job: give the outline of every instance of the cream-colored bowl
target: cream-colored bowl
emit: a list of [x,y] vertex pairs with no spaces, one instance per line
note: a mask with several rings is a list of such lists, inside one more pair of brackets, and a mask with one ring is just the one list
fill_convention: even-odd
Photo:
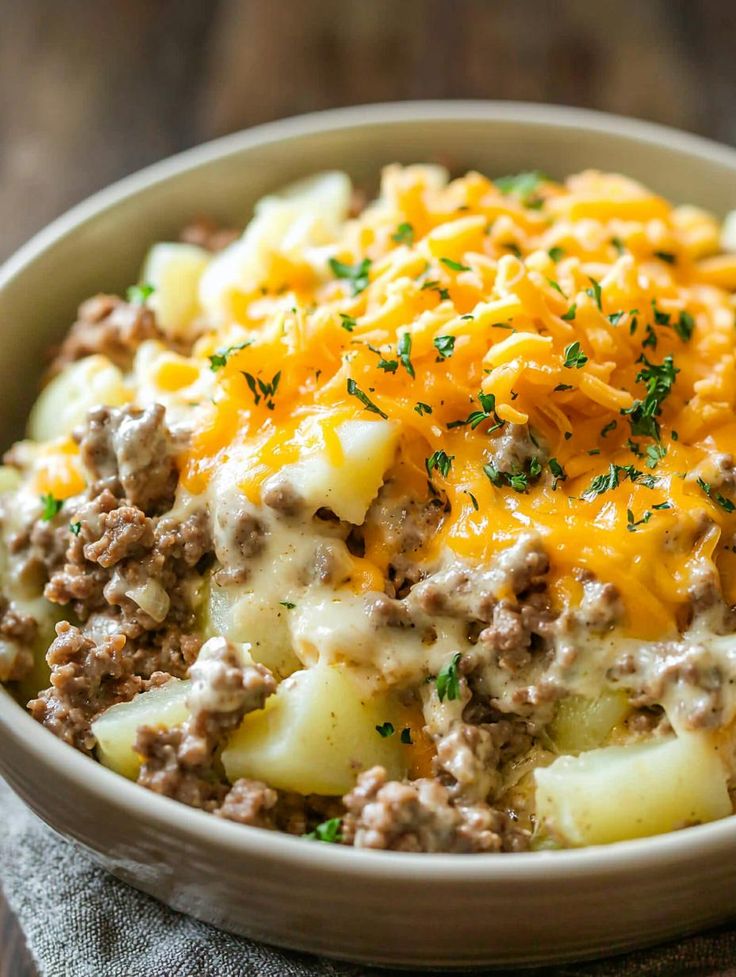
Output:
[[[275,944],[372,963],[443,967],[525,964],[610,954],[694,930],[736,913],[736,817],[661,837],[584,850],[497,856],[418,855],[361,851],[308,841],[224,822],[143,790],[70,749],[30,719],[5,691],[0,689],[0,771],[31,807],[56,830],[77,840],[112,873],[178,909],[232,931]],[[99,290],[119,290],[134,280],[148,244],[170,236],[197,211],[243,223],[254,200],[291,179],[323,168],[346,168],[358,182],[372,184],[386,162],[441,160],[460,170],[476,167],[493,175],[538,167],[556,177],[591,166],[628,173],[675,200],[702,205],[721,213],[736,206],[736,151],[660,127],[582,111],[511,103],[425,102],[340,110],[271,124],[213,142],[150,168],[87,200],[39,234],[0,270],[0,378],[4,391],[1,432],[6,444],[19,434],[41,370],[43,350],[64,333],[79,300]]]

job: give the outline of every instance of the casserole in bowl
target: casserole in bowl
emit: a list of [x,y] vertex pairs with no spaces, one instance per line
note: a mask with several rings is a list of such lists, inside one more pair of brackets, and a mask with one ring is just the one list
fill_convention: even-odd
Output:
[[[535,165],[554,174],[562,174],[563,169],[559,164],[560,160],[554,156],[554,145],[558,148],[562,145],[565,128],[565,119],[572,119],[571,125],[577,116],[563,112],[559,118],[559,126],[551,125],[544,121],[548,117],[546,112],[542,112],[543,118],[534,123],[530,121],[523,124],[519,121],[527,111],[532,118],[535,110],[516,107],[494,109],[471,106],[467,108],[453,106],[452,111],[453,118],[443,120],[441,114],[432,122],[427,121],[432,118],[432,106],[426,106],[417,110],[419,120],[424,115],[424,120],[421,129],[417,122],[400,122],[401,112],[409,112],[409,108],[399,107],[375,112],[385,111],[388,121],[383,123],[391,133],[392,157],[402,159],[431,158],[437,154],[432,147],[432,138],[435,144],[440,140],[445,147],[450,147],[453,157],[453,165],[462,171],[469,165],[493,173],[517,169],[521,166],[528,166],[528,160],[533,159]],[[130,219],[141,219],[145,213],[145,201],[147,192],[151,199],[166,210],[167,215],[176,219],[176,207],[172,200],[167,201],[167,197],[176,196],[177,191],[186,194],[184,187],[185,177],[192,180],[194,172],[198,174],[205,185],[209,186],[208,179],[216,180],[217,193],[213,195],[206,193],[196,194],[198,208],[214,212],[225,218],[236,217],[237,222],[242,223],[242,219],[233,214],[232,210],[226,211],[222,209],[224,201],[216,195],[224,191],[226,183],[226,160],[233,168],[233,179],[239,165],[240,167],[241,193],[243,185],[247,184],[249,189],[257,191],[258,181],[256,173],[248,173],[248,167],[255,168],[268,162],[269,154],[274,151],[275,145],[269,142],[268,127],[263,132],[263,142],[258,141],[258,135],[244,136],[244,140],[255,139],[255,145],[241,154],[237,153],[229,156],[225,150],[219,158],[215,152],[216,160],[188,170],[185,164],[181,164],[184,168],[169,180],[165,179],[161,182],[156,182],[155,177],[150,178],[151,182],[149,188],[129,198],[124,198],[124,190],[122,200],[110,210],[105,211],[104,206],[98,216],[87,225],[82,221],[71,238],[56,247],[56,253],[53,246],[44,251],[39,263],[43,264],[43,259],[59,259],[58,249],[63,243],[69,248],[73,243],[76,234],[78,246],[82,244],[84,238],[93,242],[93,231],[96,225],[96,239],[93,250],[98,259],[100,255],[100,226],[106,219],[110,224],[110,248],[114,247],[114,242],[119,239],[127,242],[129,238],[123,227],[125,211],[130,213]],[[342,132],[339,123],[340,114],[331,118],[338,120],[335,128],[331,128],[328,120],[325,124],[323,131],[309,135],[294,135],[295,140],[302,139],[306,142],[299,144],[302,165],[301,172],[305,171],[305,156],[301,149],[311,145],[314,153],[313,166],[308,165],[312,160],[308,159],[306,169],[316,170],[337,164],[355,174],[357,180],[366,180],[371,174],[368,164],[372,160],[372,175],[374,175],[380,164],[386,161],[386,157],[380,155],[381,135],[381,124],[372,122],[369,111],[364,122],[346,126],[344,132],[347,155],[341,155],[335,147],[329,148],[338,133]],[[457,949],[447,951],[444,956],[435,939],[433,950],[428,947],[426,955],[416,951],[406,952],[402,957],[402,952],[398,947],[388,952],[384,951],[382,956],[377,955],[375,948],[363,950],[364,958],[380,959],[412,962],[429,961],[441,963],[446,966],[454,963],[458,965],[487,959],[502,960],[503,956],[494,956],[493,952],[489,953],[489,948],[495,946],[500,950],[502,941],[504,951],[509,953],[509,941],[513,942],[512,936],[513,926],[509,920],[505,920],[502,929],[505,935],[501,938],[501,929],[495,932],[488,922],[474,934],[472,939],[467,939],[467,932],[462,942],[464,945],[463,956],[456,957]],[[518,875],[514,876],[511,869],[505,866],[499,866],[497,860],[492,860],[486,857],[481,858],[487,879],[486,898],[491,899],[495,890],[497,899],[501,897],[498,885],[501,875],[507,880],[507,884],[513,888],[513,879],[517,878],[520,883],[524,876],[524,872],[531,873],[526,876],[527,882],[534,877],[531,865],[536,865],[535,871],[539,873],[540,886],[543,878],[545,883],[558,872],[562,875],[568,871],[571,879],[575,874],[575,860],[584,853],[564,853],[542,852],[513,858],[511,862],[518,862]],[[612,136],[611,133],[606,134],[606,125],[612,126],[615,130],[615,123],[602,123],[591,120],[588,129],[581,127],[581,153],[579,159],[565,161],[564,171],[569,170],[574,161],[574,168],[581,168],[594,165],[604,165],[608,169],[619,168],[631,173],[631,166],[627,167],[616,158],[616,152],[623,155],[630,146],[625,136]],[[674,160],[680,160],[680,167],[684,168],[683,160],[689,159],[686,146],[679,157],[673,148],[669,148],[669,158],[673,161],[668,169],[661,166],[655,168],[658,173],[667,173],[670,183],[666,186],[662,183],[658,183],[640,172],[636,172],[632,175],[641,176],[650,184],[655,183],[655,189],[662,190],[677,199],[694,200],[699,203],[704,201],[696,193],[677,190],[672,176],[677,169]],[[225,915],[218,917],[228,927],[250,932],[262,938],[278,939],[277,931],[268,932],[254,926],[253,922],[244,924],[238,922],[237,911],[238,900],[229,895],[224,903],[221,899],[207,900],[213,909],[217,906]],[[364,861],[356,864],[356,872],[359,864],[361,873],[367,873],[377,879],[385,873],[385,882],[391,887],[396,888],[403,881],[399,863],[407,856],[401,855],[380,856],[384,859],[384,868],[378,872],[368,860],[377,856],[361,855]],[[474,888],[473,881],[481,884],[481,877],[475,875],[479,870],[466,864],[455,867],[456,860],[447,860],[442,856],[432,856],[429,860],[434,864],[429,873],[440,871],[439,860],[445,860],[447,867],[447,873],[444,878],[449,887],[454,875],[456,881],[464,879],[467,890]],[[169,900],[175,900],[177,905],[184,905],[200,915],[204,911],[192,905],[192,893],[187,886],[186,871],[182,877],[180,868],[177,876],[173,881],[173,894],[168,896]],[[710,163],[712,172],[709,172],[708,189],[712,194],[719,172],[724,180],[728,171],[726,161],[727,151],[710,150],[713,157]],[[145,889],[158,882],[147,882],[147,877],[153,878],[160,877],[163,867],[161,859],[146,858],[144,870],[138,869],[141,875],[137,882]],[[534,946],[518,947],[513,953],[522,953],[520,959],[524,959],[523,953],[528,953],[528,959],[533,959],[535,954],[543,956],[553,950],[540,935],[534,942]],[[477,156],[477,137],[484,124],[488,127],[488,132],[493,134],[493,154]],[[321,951],[355,956],[357,949],[343,946],[341,938],[335,937],[331,946],[329,939],[319,945]],[[597,940],[588,938],[587,949],[580,944],[559,949],[561,954],[573,955],[593,951],[601,952],[606,947],[594,945]],[[261,854],[267,851],[274,841],[270,836],[267,841],[261,832],[242,832],[257,841],[251,841],[254,850]],[[449,458],[446,454],[443,460],[437,455],[434,465],[428,464],[426,469],[431,477],[434,469],[439,469],[439,474],[446,478]],[[109,287],[109,283],[119,288],[121,282],[113,283],[101,273],[89,285],[89,290]],[[614,848],[609,851],[596,853],[604,864],[611,858],[616,850],[619,854],[619,860],[615,863],[618,868],[624,859],[623,848]],[[299,935],[292,933],[287,940],[295,945],[318,946],[315,943],[309,943],[310,933]],[[640,149],[638,161],[640,167],[647,150],[653,152],[653,142],[648,142],[643,133],[639,138]],[[716,827],[723,829],[723,824],[710,828],[697,828],[682,834],[682,838],[689,836],[693,839],[692,843],[696,844],[695,838],[708,830],[715,833]],[[80,256],[76,258],[70,254],[66,257],[77,270],[81,266],[88,266],[92,259],[91,253],[89,262],[81,259],[84,252],[80,252]],[[224,839],[229,829],[216,821],[210,829],[216,836]],[[172,840],[176,835],[175,825],[179,823],[179,808],[175,813],[170,813],[170,825],[169,830]],[[252,894],[247,906],[254,912],[263,907],[263,903],[256,894]],[[626,939],[632,939],[635,935],[629,930],[627,937],[625,921],[619,932],[619,945],[626,945]],[[465,267],[459,267],[462,262],[447,258],[446,263],[452,272],[470,271]],[[336,158],[330,161],[316,154],[316,145],[322,140],[322,148],[324,152],[333,152]],[[444,688],[448,699],[455,699],[454,695],[447,694],[447,690],[456,679],[449,670],[445,676]],[[352,153],[358,145],[361,145],[360,154],[361,164],[354,166],[354,159],[348,158],[348,145]],[[17,284],[19,279],[16,275],[9,280],[4,293],[4,297],[10,296],[12,300],[13,287]],[[322,849],[328,846],[315,846],[321,851],[317,861],[323,860],[325,873],[330,871],[329,855],[322,855]],[[725,210],[729,204],[725,195],[720,205],[712,198],[704,202],[714,205],[716,209]],[[122,799],[129,787],[121,782],[114,792],[119,796],[118,803],[122,803]],[[141,835],[145,838],[145,828],[148,822],[146,817],[141,817],[137,826]],[[402,362],[408,373],[411,361],[408,357],[408,349],[402,351]],[[219,875],[210,881],[214,887],[226,885],[226,879]],[[162,228],[153,236],[157,238],[169,236],[172,228]],[[353,380],[355,389],[365,397],[366,407],[376,406],[365,394],[363,388],[357,388]],[[591,277],[593,296],[593,300],[601,308],[600,298],[596,298],[596,280]],[[354,906],[350,918],[357,921],[361,915],[360,906]],[[92,783],[103,772],[95,770],[94,773],[90,771],[86,777]],[[493,406],[486,407],[486,402],[480,400],[485,415],[493,414]],[[449,911],[454,912],[456,904],[459,907],[463,900],[452,898]],[[563,364],[574,369],[584,365],[579,355],[575,364]],[[32,733],[28,731],[26,737],[29,743],[39,733],[35,729]],[[138,800],[142,812],[149,802],[147,798]],[[580,893],[586,890],[582,875],[578,882]],[[65,758],[64,767],[77,762],[77,759]],[[423,871],[417,867],[411,874],[418,879]],[[585,931],[585,927],[577,931],[573,939],[579,941],[581,933]],[[230,194],[227,202],[231,204],[236,197],[235,190]],[[300,125],[309,126],[308,122],[302,123],[298,121],[292,124],[298,130]],[[441,675],[444,669],[438,671],[436,682],[439,689]],[[674,143],[681,139],[688,143],[687,138],[671,136]],[[274,391],[261,388],[265,398]],[[193,188],[189,184],[188,191],[189,200],[192,200]],[[568,347],[565,351],[566,358],[572,355],[572,348]],[[545,153],[545,138],[550,139],[550,146]],[[299,853],[298,860],[302,861],[303,857],[309,861],[313,856],[303,856]],[[406,931],[403,938],[406,943],[412,942]],[[42,742],[48,751],[52,750],[45,738]],[[532,913],[532,918],[537,918],[538,912],[528,906]],[[135,276],[127,272],[127,281],[134,280]],[[150,241],[150,237],[148,242],[141,241],[141,252]],[[548,893],[540,896],[541,902],[550,897]],[[179,216],[184,218],[192,215],[179,211]],[[84,805],[85,813],[92,813],[92,808]],[[91,840],[85,836],[81,839],[89,845]],[[571,314],[569,309],[565,314],[569,323]],[[9,275],[14,275],[12,262],[9,269]],[[213,356],[222,358],[222,352],[215,352]],[[589,140],[589,145],[582,147],[585,141],[582,136]],[[285,173],[284,177],[298,175],[291,172]],[[569,859],[564,870],[562,865],[565,858]],[[74,296],[77,300],[83,293],[76,292]],[[33,310],[35,315],[44,313],[40,310]],[[528,916],[528,913],[522,910],[518,904],[523,916]],[[485,113],[487,122],[480,123]],[[271,380],[271,384],[275,391],[275,380]],[[673,838],[667,838],[668,843],[674,843]],[[651,842],[652,848],[661,842]],[[309,928],[312,934],[314,930],[313,923]],[[284,180],[277,180],[275,185],[281,184]],[[156,888],[156,893],[161,894],[162,889]],[[117,220],[117,231],[112,227]],[[58,296],[60,306],[64,299]],[[466,927],[470,917],[465,916]],[[91,844],[92,848],[99,848],[99,845]],[[641,877],[637,880],[641,887],[642,882]],[[404,142],[398,142],[399,134]],[[268,176],[274,176],[272,168]],[[495,484],[495,480],[489,475],[489,479]],[[519,936],[523,941],[523,935],[520,930]],[[650,931],[649,938],[656,935]],[[350,379],[347,386],[350,394]],[[280,149],[284,150],[284,145],[280,143]],[[49,318],[49,329],[53,327]],[[161,799],[155,798],[153,800],[158,803]],[[527,897],[534,900],[536,895]],[[469,148],[475,144],[476,150]],[[440,692],[439,697],[441,702],[443,697]],[[274,861],[274,869],[279,866]],[[590,898],[586,906],[590,908]],[[638,938],[646,938],[641,933]],[[521,131],[516,127],[522,124]],[[291,156],[287,149],[285,155]],[[126,869],[118,867],[119,872]],[[689,328],[687,319],[684,324]],[[273,187],[274,183],[270,183],[268,187]],[[16,319],[19,313],[15,309]],[[222,835],[216,835],[221,829]],[[474,898],[480,898],[477,892]],[[244,841],[243,843],[247,848],[248,843]],[[706,166],[705,161],[699,165]],[[631,482],[636,481],[632,475]],[[212,167],[220,167],[217,171]],[[446,891],[444,901],[446,906]],[[405,899],[400,902],[405,905]],[[701,147],[703,154],[706,150]],[[20,716],[17,724],[21,723]],[[22,792],[27,795],[28,790]],[[523,863],[529,867],[525,869]],[[187,202],[186,196],[182,199]],[[127,851],[131,849],[126,845]],[[589,851],[586,855],[593,854]],[[458,926],[458,931],[463,927]],[[208,151],[206,147],[203,153]],[[117,208],[117,216],[114,215]],[[108,857],[112,854],[108,851]],[[557,862],[551,861],[557,858]],[[608,947],[613,946],[609,942]],[[22,722],[26,721],[24,716]],[[259,153],[263,154],[260,158]]]

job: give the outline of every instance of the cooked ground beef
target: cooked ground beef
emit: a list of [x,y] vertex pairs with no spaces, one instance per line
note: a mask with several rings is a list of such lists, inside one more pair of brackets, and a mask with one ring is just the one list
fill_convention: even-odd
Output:
[[8,600],[0,595],[0,638],[14,646],[14,656],[10,662],[4,658],[2,663],[3,681],[18,681],[26,676],[33,667],[33,653],[32,646],[37,637],[39,628],[37,620],[33,617],[20,611],[14,602]]
[[103,407],[93,409],[89,414],[86,426],[79,436],[81,459],[94,480],[104,480],[111,486],[119,487],[116,492],[149,515],[167,511],[172,505],[178,477],[176,468],[174,444],[165,422],[165,408],[158,403],[144,409],[128,406],[119,409]]
[[199,657],[190,670],[193,683],[187,702],[191,715],[184,725],[171,730],[145,727],[139,728],[136,749],[143,759],[138,782],[151,790],[179,800],[191,806],[213,810],[222,803],[228,792],[227,786],[218,775],[213,765],[216,750],[228,735],[237,728],[246,714],[261,708],[277,686],[273,677],[265,666],[248,664],[240,648],[223,638],[212,638],[202,647]]
[[65,621],[56,626],[57,636],[49,648],[47,660],[51,670],[51,686],[28,704],[31,715],[64,741],[85,752],[91,752],[95,740],[90,731],[91,721],[104,710],[119,701],[126,701],[143,688],[142,680],[133,674],[131,659],[125,653],[126,637],[119,633],[112,633],[96,641]]
[[102,294],[89,299],[80,306],[77,320],[56,352],[49,370],[50,375],[55,375],[71,362],[93,354],[102,354],[123,369],[129,369],[136,350],[144,340],[163,338],[151,309],[144,305],[128,303],[116,296]]
[[543,464],[548,460],[548,451],[542,446],[539,436],[532,433],[527,425],[507,423],[500,430],[490,444],[490,461],[499,472],[517,473],[525,470],[532,459],[536,459]]
[[236,229],[220,225],[210,217],[200,215],[184,227],[180,233],[179,238],[183,243],[192,244],[213,252],[221,251],[239,237],[241,232]]
[[528,848],[528,833],[516,827],[507,815],[484,804],[477,804],[465,807],[454,806],[446,788],[434,780],[422,779],[409,783],[387,780],[386,770],[375,767],[359,775],[357,785],[343,800],[347,811],[342,826],[343,842],[359,847],[419,852],[452,852],[456,853],[518,851]]

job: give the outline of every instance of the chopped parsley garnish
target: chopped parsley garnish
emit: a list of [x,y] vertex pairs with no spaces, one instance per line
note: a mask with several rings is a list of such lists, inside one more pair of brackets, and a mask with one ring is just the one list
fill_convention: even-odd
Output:
[[353,295],[356,295],[363,291],[369,284],[369,273],[372,262],[368,257],[353,265],[341,262],[333,257],[329,259],[328,263],[331,270],[336,278],[349,281],[351,285]]
[[432,290],[437,292],[441,300],[445,301],[450,299],[449,291],[445,288],[441,287],[439,281],[434,280],[424,281],[421,287],[421,291],[428,290]]
[[407,745],[413,745],[413,741],[411,735],[411,730],[408,726],[401,730],[400,739],[402,744]]
[[467,271],[471,270],[470,266],[468,266],[462,263],[446,257],[442,257],[438,260],[451,270],[458,272]]
[[548,464],[550,471],[554,478],[552,489],[556,490],[557,486],[560,481],[566,480],[567,475],[563,467],[556,458],[553,457],[549,459]]
[[475,511],[479,511],[479,505],[477,500],[474,494],[468,490],[464,490],[469,497]]
[[538,458],[536,457],[532,457],[529,463],[529,477],[535,478],[540,475],[542,470],[542,466]]
[[458,651],[447,664],[443,666],[436,678],[436,688],[439,701],[443,702],[446,697],[450,701],[457,700],[460,696],[460,684],[458,670],[458,664],[462,655]]
[[395,728],[391,722],[387,721],[379,725],[376,725],[375,728],[379,735],[383,738],[389,737],[395,733]]
[[625,247],[621,239],[615,236],[611,239],[611,243],[617,251],[620,256],[625,252]]
[[340,313],[341,324],[342,328],[349,332],[353,331],[357,323],[355,318],[344,313]]
[[667,326],[670,325],[670,314],[659,309],[656,304],[656,300],[652,299],[651,301],[654,317],[655,324]]
[[428,404],[421,402],[417,402],[413,409],[421,416],[425,414],[432,414],[432,407]]
[[676,255],[671,252],[660,250],[654,252],[654,256],[665,262],[669,264],[675,264],[676,260]]
[[488,394],[481,392],[478,395],[478,400],[481,406],[481,410],[476,410],[471,412],[466,419],[453,421],[447,424],[448,429],[452,429],[468,425],[474,430],[484,421],[492,418],[495,422],[493,426],[489,428],[487,433],[491,433],[503,426],[503,422],[496,413],[496,402],[494,393]]
[[398,360],[392,359],[386,359],[381,355],[377,364],[378,369],[391,374],[395,373],[398,368]]
[[680,314],[678,320],[672,325],[675,331],[681,340],[685,342],[691,339],[695,325],[695,321],[692,315],[684,309]]
[[608,320],[613,326],[617,325],[625,313],[622,311],[620,311],[615,313],[607,315]]
[[564,351],[564,356],[563,367],[570,368],[581,369],[588,361],[588,357],[581,349],[580,341],[575,341],[566,347]]
[[496,186],[505,195],[512,194],[517,195],[524,206],[534,206],[542,203],[536,195],[539,184],[547,179],[541,171],[530,171],[500,177],[494,180]]
[[404,368],[411,377],[415,379],[415,371],[410,358],[412,342],[412,338],[410,333],[406,332],[401,337],[398,343],[397,350],[399,359]]
[[589,501],[596,496],[618,487],[621,481],[628,479],[633,483],[639,483],[649,488],[653,488],[656,483],[654,476],[648,475],[630,465],[619,465],[611,463],[607,472],[600,474],[593,479],[588,489],[581,496]]
[[454,351],[456,337],[451,335],[443,335],[443,336],[434,337],[433,344],[441,358],[445,359],[450,357]]
[[141,306],[145,304],[147,300],[155,291],[155,287],[148,283],[139,283],[129,287],[126,292],[127,302]]
[[444,450],[437,450],[430,455],[425,461],[425,465],[430,478],[433,470],[439,471],[442,476],[446,478],[449,474],[454,456],[448,456]]
[[546,279],[549,285],[554,289],[561,295],[564,297],[564,293],[561,288],[558,282],[552,279],[547,277]]
[[617,426],[617,420],[613,420],[609,422],[601,429],[600,434],[601,438],[606,438],[608,434],[615,430]]
[[654,469],[657,465],[666,455],[667,451],[666,447],[659,442],[647,446],[645,453],[647,460],[647,465],[650,469]]
[[370,399],[358,386],[354,379],[348,377],[346,386],[348,394],[357,398],[369,412],[377,414],[385,420],[389,416],[370,400]]
[[503,471],[499,469],[491,462],[487,463],[483,466],[484,473],[495,487],[500,487],[505,484],[518,493],[525,493],[529,486],[529,479],[538,477],[543,469],[537,458],[533,458],[529,465],[529,472],[520,471]]
[[654,349],[657,347],[658,339],[655,331],[650,323],[647,323],[645,329],[645,337],[642,343],[642,349],[650,348]]
[[230,346],[211,355],[208,358],[210,362],[210,369],[214,372],[216,372],[227,364],[229,356],[236,352],[241,350],[251,345],[252,339],[239,344]]
[[414,230],[412,225],[407,222],[403,222],[398,225],[396,230],[391,236],[391,238],[395,243],[412,245],[414,241]]
[[599,283],[596,279],[589,277],[592,288],[586,289],[586,293],[589,297],[593,298],[599,310],[602,310],[601,291],[601,287]]
[[270,382],[266,382],[258,378],[247,372],[241,372],[250,390],[256,405],[263,399],[266,407],[270,410],[273,410],[275,405],[273,399],[276,393],[281,377],[281,371],[277,371]]
[[292,602],[287,600],[284,600],[279,602],[281,606],[285,607],[285,608],[290,610],[295,608],[296,604]]
[[574,321],[576,314],[577,304],[573,303],[565,313],[561,315],[561,318],[566,321]]
[[306,833],[303,837],[312,840],[329,843],[338,843],[342,841],[341,828],[341,818],[335,817],[318,824],[312,832]]
[[643,400],[636,400],[632,407],[623,409],[622,414],[629,416],[632,435],[637,436],[649,436],[656,441],[660,441],[660,432],[658,418],[661,414],[661,405],[672,389],[678,370],[674,365],[673,356],[667,356],[660,365],[651,363],[642,355],[641,360],[645,366],[637,373],[636,381],[646,383],[646,394]]
[[563,248],[558,246],[553,246],[555,247],[550,248],[548,252],[549,257],[555,262],[559,261],[564,257],[566,252]]
[[634,514],[631,509],[627,509],[627,530],[630,532],[635,532],[636,528],[649,522],[652,516],[652,512],[647,509],[639,520],[635,520]]
[[75,536],[79,536],[81,531],[81,522],[77,521],[69,524],[69,531]]
[[571,390],[575,389],[573,385],[562,383],[557,385],[553,388],[553,392],[562,392]]
[[717,503],[726,513],[733,513],[736,509],[736,504],[732,501],[713,489],[711,484],[698,477],[697,483],[707,496]]
[[652,510],[664,510],[672,508],[672,503],[667,501],[652,505]]
[[518,258],[521,258],[522,254],[520,247],[514,242],[501,243],[501,246],[509,250],[512,254]]
[[55,498],[51,493],[45,493],[40,496],[41,502],[43,507],[41,517],[45,521],[51,521],[59,512],[62,508],[63,504],[63,500]]

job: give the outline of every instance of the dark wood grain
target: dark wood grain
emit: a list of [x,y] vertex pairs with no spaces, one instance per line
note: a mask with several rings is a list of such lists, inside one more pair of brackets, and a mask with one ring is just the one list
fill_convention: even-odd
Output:
[[[510,4],[485,0],[98,0],[0,0],[0,259],[65,208],[100,187],[148,163],[213,136],[278,117],[334,106],[373,101],[436,97],[511,98],[593,107],[668,123],[736,144],[736,3],[732,0],[520,0]],[[8,912],[0,900],[0,977],[27,977],[32,971]]]

